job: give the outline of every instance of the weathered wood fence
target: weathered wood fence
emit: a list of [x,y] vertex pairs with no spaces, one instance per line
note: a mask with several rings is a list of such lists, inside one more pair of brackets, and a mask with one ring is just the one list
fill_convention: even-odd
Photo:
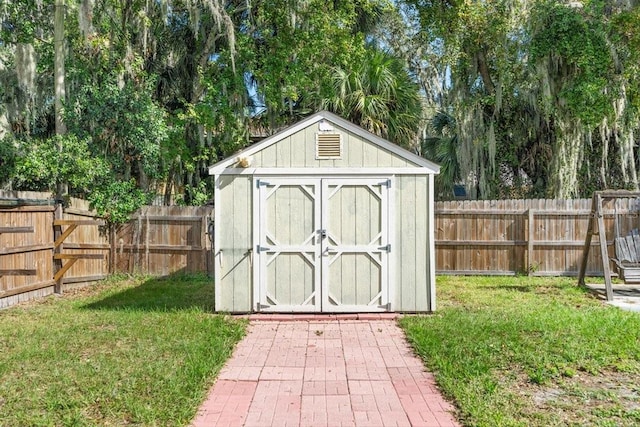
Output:
[[[488,201],[457,201],[436,203],[436,270],[440,274],[504,275],[521,274],[557,276],[578,276],[591,210],[591,199],[569,200],[510,200]],[[627,235],[631,230],[640,228],[640,202],[636,199],[620,199],[608,201],[603,208],[609,257],[615,256],[613,242],[616,236],[616,220],[618,224],[618,234]],[[590,250],[586,275],[602,275],[602,259],[598,250]],[[599,245],[599,238],[593,238],[591,246]]]
[[[142,209],[113,236],[106,233],[102,221],[90,208],[86,201],[73,199],[65,209],[55,203],[47,193],[0,192],[0,308],[22,301],[58,292],[102,279],[112,272],[139,273],[165,275],[179,271],[194,272],[212,272],[213,264],[209,230],[213,207],[170,207],[150,206]],[[591,209],[591,199],[572,200],[522,200],[437,202],[436,207],[436,267],[439,274],[508,275],[515,274],[546,275],[578,275]],[[640,201],[636,199],[618,199],[606,203],[603,208],[609,257],[614,257],[614,240],[617,235],[625,236],[640,226]],[[590,250],[587,268],[587,275],[602,275],[602,259],[599,250]],[[2,202],[3,198],[23,200],[17,206]],[[590,244],[596,247],[600,243],[596,236]]]
[[114,259],[114,267],[116,272],[140,272],[158,275],[166,275],[177,271],[194,272],[213,272],[213,262],[209,229],[209,222],[212,218],[213,207],[209,206],[194,207],[190,206],[149,206],[143,208],[134,215],[131,221],[123,226],[115,236]]
[[212,270],[211,247],[207,232],[212,207],[168,207],[148,206],[136,213],[131,221],[110,236],[101,220],[89,207],[88,202],[72,198],[67,207],[55,203],[48,194],[29,192],[0,192],[0,308],[24,301],[81,286],[103,279],[113,272],[132,273],[144,273],[164,275],[180,271],[193,272]]

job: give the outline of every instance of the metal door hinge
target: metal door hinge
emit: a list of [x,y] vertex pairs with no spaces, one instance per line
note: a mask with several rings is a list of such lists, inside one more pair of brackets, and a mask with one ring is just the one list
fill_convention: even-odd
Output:
[[262,247],[264,246],[257,245],[256,252],[259,253],[263,251],[268,251],[272,249],[268,247]]
[[267,182],[263,180],[258,179],[257,181],[256,179],[256,187],[259,188],[261,186],[267,186],[271,185]]
[[259,302],[257,303],[256,304],[256,311],[261,311],[263,309],[271,307],[271,306],[267,304],[263,304]]
[[391,179],[388,179],[380,183],[380,185],[385,186],[389,189],[391,188]]
[[379,249],[384,250],[387,252],[391,252],[391,244],[387,244],[387,245],[379,247]]

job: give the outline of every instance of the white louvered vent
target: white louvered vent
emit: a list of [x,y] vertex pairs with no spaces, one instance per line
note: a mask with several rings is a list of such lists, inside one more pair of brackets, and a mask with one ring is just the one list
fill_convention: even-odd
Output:
[[316,159],[340,159],[342,152],[342,138],[340,133],[332,133],[322,132],[316,134]]

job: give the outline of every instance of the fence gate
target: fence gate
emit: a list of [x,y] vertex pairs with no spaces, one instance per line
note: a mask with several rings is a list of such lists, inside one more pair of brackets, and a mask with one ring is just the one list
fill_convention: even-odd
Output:
[[254,270],[258,301],[256,309],[262,311],[293,312],[348,312],[388,310],[388,254],[391,249],[389,241],[389,200],[390,179],[369,179],[268,178],[254,180],[259,196],[254,216],[258,232],[256,248],[257,260]]

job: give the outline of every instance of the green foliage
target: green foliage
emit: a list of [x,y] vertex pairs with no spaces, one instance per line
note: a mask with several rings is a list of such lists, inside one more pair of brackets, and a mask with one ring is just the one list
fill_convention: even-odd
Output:
[[[0,38],[3,42],[18,43],[30,43],[36,38],[42,38],[43,34],[44,24],[52,24],[50,13],[53,8],[54,0],[32,0],[10,1],[5,0],[0,3],[0,9],[3,25],[0,25]],[[52,32],[53,30],[52,26],[48,30]]]
[[334,69],[333,84],[333,96],[324,100],[325,107],[374,133],[405,147],[409,147],[416,143],[418,130],[422,119],[422,108],[418,86],[410,77],[399,59],[385,52],[370,47],[361,62],[353,64],[354,68],[351,72],[340,68]]
[[440,174],[436,176],[435,181],[437,197],[441,199],[448,199],[453,197],[453,193],[454,185],[460,182],[462,177],[458,156],[459,144],[458,137],[456,132],[457,128],[454,117],[444,111],[439,111],[432,119],[431,124],[436,136],[424,138],[421,143],[421,152],[424,157],[436,163],[440,166]]
[[640,8],[636,7],[628,11],[623,11],[611,17],[611,21],[610,30],[611,38],[616,47],[621,60],[625,62],[625,68],[621,71],[626,83],[627,99],[634,115],[637,116],[640,112],[640,30]]
[[179,205],[187,205],[200,206],[205,204],[211,200],[211,190],[208,186],[206,180],[204,180],[199,182],[197,186],[191,186],[189,185],[184,188],[184,196],[175,202]]
[[45,191],[55,191],[56,185],[60,183],[65,183],[69,185],[71,193],[80,193],[89,191],[97,182],[108,176],[109,170],[108,164],[102,159],[91,155],[88,139],[80,139],[73,134],[61,136],[56,136],[43,140],[34,140],[26,142],[21,142],[17,150],[19,154],[16,161],[14,184],[16,189],[25,189]]
[[0,142],[0,185],[6,182],[10,181],[10,179],[14,177],[17,157],[17,150],[15,144],[15,142],[12,137],[4,137]]
[[138,165],[146,175],[152,178],[159,178],[163,176],[160,148],[168,137],[169,129],[165,120],[165,113],[153,100],[148,87],[137,87],[132,83],[128,83],[121,87],[112,79],[96,86],[86,86],[75,94],[67,111],[66,118],[70,131],[91,139],[96,154],[104,153],[118,176],[127,176],[127,171]]
[[[446,0],[253,1],[248,9],[233,2],[168,0],[155,2],[106,0],[98,2],[66,2],[66,120],[70,133],[87,142],[88,158],[101,158],[110,164],[115,181],[133,179],[143,191],[165,190],[165,201],[180,195],[186,204],[204,200],[208,191],[200,175],[205,167],[249,144],[252,134],[269,135],[321,108],[327,108],[402,146],[415,148],[422,130],[431,135],[444,165],[439,181],[458,179],[465,182],[474,197],[573,197],[603,186],[638,187],[639,156],[635,155],[640,113],[640,9],[629,4],[590,0],[565,4],[549,0],[506,0],[482,2]],[[39,146],[53,135],[53,0],[17,2],[0,2],[0,105],[19,147],[33,146],[50,169],[53,165]],[[17,177],[5,145],[3,174],[27,189],[47,188],[59,173],[35,174],[33,159],[28,178]],[[455,144],[448,144],[428,123],[438,111],[447,111],[455,121]]]
[[[336,67],[349,73],[363,64],[368,37],[394,5],[387,0],[307,1],[256,1],[248,8],[241,8],[232,2],[211,1],[121,2],[107,0],[99,2],[66,2],[65,34],[67,47],[65,120],[69,132],[88,142],[88,157],[104,159],[110,165],[114,181],[134,179],[142,191],[181,191],[185,204],[205,200],[208,190],[201,182],[200,172],[208,165],[248,144],[251,131],[270,134],[320,108],[323,100],[334,96],[333,77]],[[50,101],[53,97],[52,0],[0,3],[0,35],[7,72],[0,72],[2,104],[13,106],[9,119],[16,137],[27,145],[37,139],[47,139],[53,135],[53,116]],[[27,43],[34,47],[37,59],[37,87],[32,94],[17,86],[16,43]],[[406,139],[406,127],[399,121],[403,114],[396,114],[396,120],[383,124],[391,133]],[[34,175],[22,187],[45,188],[51,178]]]
[[[619,95],[611,86],[610,76],[613,70],[613,60],[610,54],[610,47],[606,40],[606,29],[600,16],[590,16],[561,4],[541,2],[535,10],[537,21],[533,35],[530,49],[534,63],[548,58],[557,63],[561,73],[569,73],[572,79],[560,81],[561,88],[558,96],[573,115],[581,120],[586,125],[593,128],[602,122],[603,118],[612,118],[614,96]],[[564,74],[558,77],[564,78]]]
[[116,227],[125,223],[130,219],[131,214],[150,201],[151,195],[138,188],[134,180],[124,181],[114,180],[112,181],[107,181],[98,186],[89,194],[88,198],[93,209],[106,220],[109,225]]
[[279,1],[263,2],[244,18],[243,25],[248,29],[239,33],[239,57],[238,61],[256,83],[260,102],[266,109],[264,120],[268,126],[279,126],[290,123],[320,108],[323,100],[333,95],[332,76],[336,67],[348,71],[362,62],[365,52],[365,35],[379,20],[382,13],[390,7],[390,2],[383,0],[329,2],[314,0],[306,2]]
[[506,0],[493,2],[430,1],[405,1],[400,3],[406,15],[418,21],[422,31],[412,38],[427,46],[419,59],[409,63],[429,95],[430,89],[436,96],[426,99],[433,116],[439,109],[449,111],[456,120],[458,143],[457,155],[462,179],[473,197],[568,197],[588,196],[592,190],[607,187],[638,188],[638,156],[629,156],[636,151],[634,140],[639,131],[638,120],[640,85],[640,44],[636,35],[640,17],[639,8],[620,3],[615,5],[600,0],[565,3],[546,0]]

